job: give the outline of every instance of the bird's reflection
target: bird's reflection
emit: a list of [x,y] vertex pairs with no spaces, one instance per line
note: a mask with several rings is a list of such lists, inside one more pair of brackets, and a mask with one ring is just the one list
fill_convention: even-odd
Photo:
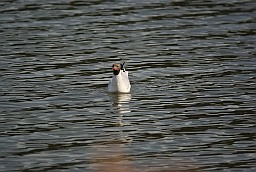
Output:
[[123,114],[131,112],[130,109],[129,103],[131,99],[131,94],[122,94],[118,93],[120,94],[109,94],[109,97],[111,101],[113,106],[113,110],[118,114]]
[[122,126],[124,125],[123,120],[123,115],[132,111],[130,109],[130,105],[129,103],[131,99],[131,94],[123,94],[117,93],[115,94],[109,94],[109,98],[112,103],[112,109],[113,113],[118,115],[117,120],[118,120],[117,124],[118,126]]

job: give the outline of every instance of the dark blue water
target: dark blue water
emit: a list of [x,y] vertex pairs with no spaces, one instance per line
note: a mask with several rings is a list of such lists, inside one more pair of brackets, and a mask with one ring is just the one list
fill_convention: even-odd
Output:
[[[50,1],[32,0],[1,0],[0,5],[0,124],[0,171],[24,172],[37,171],[127,172],[212,171],[249,172],[255,170],[255,75],[256,69],[255,46],[256,40],[255,31],[256,3],[251,0],[205,1],[129,0],[104,1],[100,0],[81,1],[69,0]],[[105,89],[112,74],[111,67],[113,62],[125,62],[133,89],[130,94],[108,94]]]

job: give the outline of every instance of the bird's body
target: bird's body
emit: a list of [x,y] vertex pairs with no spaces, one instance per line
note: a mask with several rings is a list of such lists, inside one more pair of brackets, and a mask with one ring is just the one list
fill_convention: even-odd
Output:
[[125,71],[125,70],[122,64],[116,63],[115,62],[112,67],[114,75],[113,76],[110,81],[108,85],[108,92],[128,93],[130,92],[131,87],[128,76],[128,71]]

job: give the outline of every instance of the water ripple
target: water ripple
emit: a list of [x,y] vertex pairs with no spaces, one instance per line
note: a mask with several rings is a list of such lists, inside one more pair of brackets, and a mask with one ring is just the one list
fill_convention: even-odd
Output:
[[[1,171],[147,171],[253,171],[255,167],[255,119],[255,24],[254,24],[256,2],[250,0],[214,1],[181,1],[151,0],[147,1],[123,0],[117,2],[97,0],[87,1],[74,0],[48,1],[15,1],[5,0],[0,2],[0,34],[1,38],[0,87],[1,140],[0,145]],[[105,89],[112,74],[111,64],[118,61],[126,63],[126,68],[129,72],[132,89],[131,94],[108,94]]]

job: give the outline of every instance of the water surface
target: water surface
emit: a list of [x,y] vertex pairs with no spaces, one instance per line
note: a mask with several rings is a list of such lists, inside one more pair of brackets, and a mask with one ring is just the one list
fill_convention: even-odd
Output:
[[[171,171],[255,171],[255,22],[255,2],[251,0],[209,1],[125,0],[108,1],[98,0],[85,1],[73,0],[47,1],[35,0],[2,0],[0,4],[0,42],[1,48],[0,75],[0,113],[1,117],[0,160],[0,171],[86,171],[90,172],[141,171],[152,172]],[[105,89],[112,74],[111,67],[113,62],[125,62],[133,89],[130,94],[108,94]]]

